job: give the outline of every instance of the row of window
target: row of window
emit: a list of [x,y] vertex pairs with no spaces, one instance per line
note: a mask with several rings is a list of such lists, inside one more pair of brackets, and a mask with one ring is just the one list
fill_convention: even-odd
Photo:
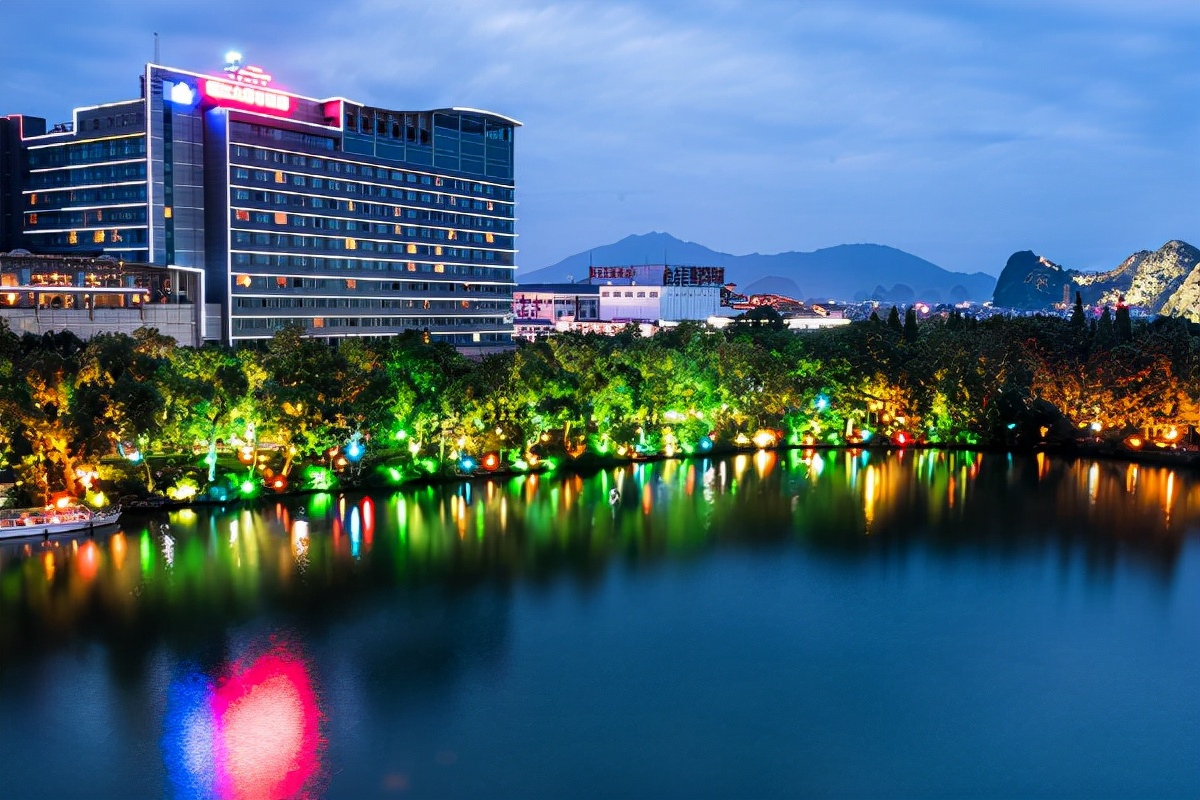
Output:
[[310,171],[322,171],[334,178],[345,176],[417,187],[437,188],[445,192],[467,194],[511,202],[514,198],[513,188],[450,177],[417,173],[381,166],[374,166],[308,155],[249,147],[245,145],[232,145],[231,150],[231,159],[252,168],[267,165],[273,170],[283,166],[302,167]]
[[[600,293],[602,297],[609,297],[618,298],[622,297],[629,298],[647,298],[647,291],[643,290],[627,290],[623,291],[602,289]],[[659,297],[659,290],[649,290],[648,295],[649,298],[655,298]]]
[[[144,248],[147,243],[147,232],[145,228],[137,229],[115,229],[88,231],[67,231],[51,233],[44,233],[33,230],[26,232],[30,239],[31,249],[74,247],[84,245],[111,244],[122,245],[117,248],[105,248],[124,251],[139,246]],[[130,260],[136,260],[133,256]]]
[[86,141],[65,143],[64,145],[27,150],[27,163],[30,169],[46,168],[144,157],[146,153],[146,140],[144,134],[101,141]]
[[[443,258],[459,258],[480,262],[494,263],[501,266],[512,266],[513,254],[509,252],[498,252],[490,250],[464,249],[409,243],[389,243],[351,237],[306,236],[291,234],[276,234],[234,230],[232,236],[233,245],[340,252],[345,251],[363,251],[382,254],[409,255]],[[434,272],[443,272],[446,270],[435,268]],[[456,251],[454,256],[450,255],[450,250]]]
[[[511,250],[513,242],[511,238],[501,236],[498,241],[495,234],[402,225],[398,224],[372,223],[354,219],[288,214],[282,211],[256,211],[245,209],[233,209],[232,214],[232,223],[247,222],[259,225],[277,225],[295,228],[307,228],[389,236],[402,236],[412,239],[421,239],[443,241],[461,241],[466,244],[492,244]],[[447,256],[469,258],[465,251],[454,247],[443,248]],[[436,248],[435,256],[443,254]]]
[[383,219],[396,218],[413,219],[409,212],[415,212],[417,220],[479,230],[513,233],[513,219],[501,219],[487,216],[460,214],[422,209],[413,209],[403,206],[348,200],[286,192],[272,192],[235,185],[230,190],[233,204],[260,203],[272,211],[290,207],[326,211],[354,212],[361,217],[371,217]]
[[86,186],[116,183],[135,180],[146,180],[146,163],[144,159],[132,163],[58,170],[29,174],[27,188],[31,190],[53,189],[61,187]]
[[294,318],[233,316],[234,331],[276,330],[293,325],[300,325],[310,329],[335,328],[383,327],[399,329],[424,330],[463,328],[488,328],[507,327],[501,318],[409,317],[351,317],[329,318],[322,317]]
[[440,312],[508,312],[512,304],[490,301],[460,301],[419,299],[345,298],[275,297],[236,297],[234,307],[242,309],[282,308],[357,309],[420,310]]
[[406,272],[427,275],[443,275],[447,277],[438,279],[436,285],[451,278],[511,282],[512,278],[512,269],[460,264],[443,264],[441,272],[434,269],[439,265],[432,263],[382,261],[363,259],[302,255],[269,254],[233,251],[232,262],[237,267],[271,267],[283,269],[314,269],[324,271]]
[[146,201],[146,184],[123,186],[103,186],[84,189],[64,189],[30,193],[26,202],[29,208],[46,209],[60,208],[64,206]]
[[514,208],[511,204],[500,201],[484,199],[474,199],[441,193],[419,192],[382,186],[377,184],[321,178],[279,170],[272,172],[234,166],[232,180],[248,182],[253,187],[283,186],[292,189],[310,189],[387,200],[406,200],[410,202],[421,202],[458,210],[469,210],[492,213],[512,217]]
[[[303,133],[279,128],[234,121],[230,124],[231,138],[250,137],[262,139],[320,150],[334,150],[336,143],[334,138],[326,136]],[[244,145],[233,145],[233,151],[235,155],[248,155],[250,148]]]
[[48,229],[67,228],[78,228],[104,226],[114,223],[121,224],[146,223],[146,206],[103,208],[75,211],[71,210],[30,211],[25,214],[27,228],[44,228]]

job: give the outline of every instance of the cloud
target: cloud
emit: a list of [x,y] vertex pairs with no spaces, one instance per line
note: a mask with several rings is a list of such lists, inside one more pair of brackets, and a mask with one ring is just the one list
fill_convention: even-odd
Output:
[[517,140],[522,261],[531,268],[634,231],[663,229],[729,252],[802,249],[848,241],[883,241],[951,267],[988,268],[1040,240],[1054,260],[1089,263],[1176,236],[1198,238],[1193,189],[1200,177],[1200,71],[1191,50],[1200,31],[1200,5],[1159,1],[1132,7],[1117,0],[1054,0],[950,4],[939,2],[560,2],[445,0],[439,2],[262,0],[249,12],[243,3],[215,0],[205,5],[144,4],[140,31],[132,3],[79,3],[76,14],[51,16],[17,5],[10,46],[0,57],[0,97],[20,110],[130,96],[153,29],[163,33],[165,61],[202,69],[235,44],[302,94],[345,96],[386,107],[415,109],[459,105],[494,109],[526,123]]

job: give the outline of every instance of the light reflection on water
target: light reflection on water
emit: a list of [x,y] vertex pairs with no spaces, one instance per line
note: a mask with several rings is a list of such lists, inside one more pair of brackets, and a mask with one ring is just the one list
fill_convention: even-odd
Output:
[[[446,692],[466,650],[500,673],[510,641],[511,586],[541,587],[565,574],[587,595],[618,564],[638,572],[743,552],[801,556],[834,565],[903,563],[917,549],[935,562],[1009,565],[1048,560],[1081,573],[1089,584],[1115,596],[1117,574],[1135,574],[1170,596],[1185,545],[1200,533],[1200,480],[1193,474],[1153,466],[1002,454],[793,450],[711,459],[632,464],[589,475],[527,476],[414,488],[394,494],[322,494],[264,502],[256,508],[198,508],[127,518],[112,536],[0,543],[0,688],[6,699],[27,676],[62,663],[59,655],[98,644],[111,688],[128,705],[152,709],[163,788],[148,791],[187,797],[262,797],[321,793],[329,776],[325,747],[338,752],[349,733],[329,734],[346,720],[408,715],[430,690]],[[501,596],[480,607],[422,593],[467,591],[482,585]],[[31,724],[8,710],[0,703],[0,728],[8,733]],[[390,768],[382,783],[389,791],[408,787],[409,773]],[[306,652],[321,643],[324,665],[315,668]],[[400,664],[408,678],[398,686],[388,681]],[[454,764],[437,751],[439,769]]]

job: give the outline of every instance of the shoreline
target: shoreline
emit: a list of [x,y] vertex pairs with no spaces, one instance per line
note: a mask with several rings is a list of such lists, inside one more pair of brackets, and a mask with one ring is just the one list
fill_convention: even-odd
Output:
[[463,482],[480,482],[493,479],[556,474],[587,474],[602,470],[668,460],[686,461],[701,458],[723,458],[766,452],[812,451],[825,453],[848,452],[890,453],[923,451],[1010,454],[1046,454],[1061,458],[1098,460],[1184,469],[1200,470],[1200,452],[1173,450],[1130,450],[1104,443],[1070,443],[1050,446],[1018,447],[949,444],[887,445],[846,445],[842,444],[784,445],[768,448],[715,448],[703,454],[681,452],[670,456],[656,454],[633,459],[588,455],[575,460],[563,459],[555,468],[520,471],[501,469],[490,471],[480,469],[470,474],[433,474],[392,483],[375,477],[375,467],[388,467],[383,461],[372,466],[371,473],[356,481],[339,481],[339,485],[327,489],[307,488],[274,492],[266,487],[252,497],[233,497],[223,500],[202,498],[183,500],[155,497],[134,500],[122,506],[127,511],[175,510],[196,507],[251,505],[274,498],[298,497],[323,493],[375,491],[381,489],[392,491]]

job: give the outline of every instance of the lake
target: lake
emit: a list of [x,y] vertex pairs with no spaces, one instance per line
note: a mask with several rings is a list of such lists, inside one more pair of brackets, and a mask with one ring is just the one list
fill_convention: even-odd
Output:
[[1200,475],[1161,467],[1030,454],[793,451],[631,465],[592,474],[523,476],[373,493],[265,499],[252,507],[200,508],[126,517],[115,535],[0,544],[0,794],[6,797],[798,797],[1195,797],[1200,794]]

